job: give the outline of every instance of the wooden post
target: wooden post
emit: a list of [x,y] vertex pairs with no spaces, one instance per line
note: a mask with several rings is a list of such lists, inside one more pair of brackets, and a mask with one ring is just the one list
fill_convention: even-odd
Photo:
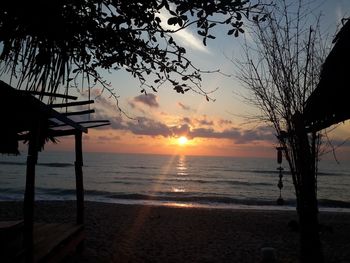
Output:
[[76,186],[77,208],[77,224],[83,224],[84,222],[84,198],[83,177],[83,173],[82,168],[83,164],[82,145],[82,132],[77,130],[75,134],[75,151],[76,157],[75,164]]
[[34,210],[35,188],[35,166],[37,162],[38,154],[38,145],[39,127],[32,130],[30,136],[29,141],[27,161],[26,174],[26,182],[24,200],[24,245],[26,262],[33,262],[34,259],[33,256],[34,249],[33,244],[33,236],[34,214]]

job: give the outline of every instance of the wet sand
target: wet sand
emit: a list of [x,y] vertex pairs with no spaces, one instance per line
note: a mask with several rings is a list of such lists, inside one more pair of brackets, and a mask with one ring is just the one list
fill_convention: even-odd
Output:
[[[85,220],[86,238],[84,251],[80,254],[75,254],[67,258],[67,262],[210,262],[261,262],[261,249],[265,247],[273,247],[276,252],[277,262],[298,262],[299,234],[288,227],[289,221],[297,219],[296,212],[284,211],[213,209],[175,207],[109,204],[93,202],[85,202]],[[325,225],[321,236],[327,262],[350,262],[350,213],[337,213],[321,212],[320,217],[320,223]],[[35,212],[36,222],[75,222],[75,203],[71,201],[36,202]],[[0,202],[0,220],[22,219],[22,204],[18,202]]]

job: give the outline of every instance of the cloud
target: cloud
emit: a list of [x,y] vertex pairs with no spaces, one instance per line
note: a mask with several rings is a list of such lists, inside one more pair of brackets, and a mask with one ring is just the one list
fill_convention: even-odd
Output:
[[192,124],[192,120],[188,117],[183,117],[181,120],[181,122],[188,124]]
[[126,127],[124,128],[126,129],[137,135],[160,136],[167,137],[171,136],[171,132],[170,128],[166,125],[160,122],[144,117],[140,117],[135,121],[128,122]]
[[271,141],[275,138],[272,132],[272,130],[268,130],[264,128],[260,129],[258,128],[254,130],[244,130],[237,128],[233,128],[222,131],[216,131],[211,128],[199,128],[193,129],[190,134],[192,137],[208,138],[223,139],[229,139],[234,140],[236,144],[243,144],[250,143],[258,141]]
[[[146,117],[139,117],[134,120],[132,120],[117,114],[115,117],[111,118],[109,113],[101,111],[93,115],[94,119],[109,119],[112,125],[103,128],[117,130],[128,131],[136,135],[156,137],[156,136],[169,137],[173,137],[186,136],[191,139],[198,138],[221,139],[226,139],[234,141],[237,144],[245,144],[260,141],[267,141],[271,142],[275,140],[275,136],[272,128],[264,126],[253,128],[255,129],[244,129],[240,127],[232,127],[232,121],[220,119],[217,123],[224,125],[229,128],[222,130],[218,130],[214,124],[214,122],[205,118],[205,116],[201,119],[192,119],[188,117],[184,117],[180,119],[180,125],[168,125],[160,121]],[[136,97],[143,103],[149,103],[149,100],[144,100],[145,95]],[[105,136],[100,136],[98,140],[105,141],[108,139],[113,139]],[[155,101],[155,96],[153,95],[150,101]],[[116,136],[114,140],[119,140]]]
[[199,125],[207,126],[211,126],[214,125],[213,121],[210,121],[206,119],[198,119],[196,120]]
[[258,127],[254,129],[245,130],[240,128],[234,127],[222,131],[216,130],[212,127],[208,128],[202,127],[194,128],[190,126],[191,119],[187,118],[182,119],[184,124],[176,126],[169,126],[161,122],[145,117],[140,117],[135,121],[129,121],[123,124],[117,118],[112,124],[115,129],[129,131],[136,135],[142,135],[156,137],[156,136],[169,137],[173,137],[186,136],[191,139],[198,138],[225,139],[233,140],[237,144],[245,144],[260,141],[273,141],[275,138],[273,130],[267,127]]
[[[181,42],[181,44],[194,50],[209,54],[210,53],[209,49],[204,46],[201,39],[199,39],[196,35],[192,34],[189,30],[185,28],[173,34],[174,38],[180,42]],[[158,16],[161,20],[161,26],[165,29],[171,30],[175,30],[179,28],[178,26],[168,25],[167,21],[170,17],[169,15],[165,14],[158,14]]]
[[182,104],[183,103],[179,102],[176,104],[182,109],[186,111],[191,111],[192,110],[190,106]]
[[111,141],[111,140],[113,141],[118,140],[118,141],[122,139],[120,138],[122,137],[113,135],[109,135],[107,136],[98,136],[97,138],[98,140],[103,142],[106,141]]
[[170,129],[173,135],[178,136],[187,136],[191,133],[191,129],[189,125],[188,124],[184,124],[180,126],[175,126]]
[[129,105],[134,108],[135,108],[135,103],[140,103],[148,106],[152,108],[157,108],[159,107],[159,103],[157,101],[157,96],[151,93],[147,94],[142,94],[137,96],[133,98],[132,102],[129,102]]
[[175,33],[175,37],[181,42],[183,43],[183,45],[195,50],[197,50],[206,53],[210,53],[208,49],[204,46],[201,40],[190,32],[189,30],[184,29]]
[[219,123],[220,126],[225,125],[231,125],[233,122],[230,120],[228,120],[220,119],[218,123]]

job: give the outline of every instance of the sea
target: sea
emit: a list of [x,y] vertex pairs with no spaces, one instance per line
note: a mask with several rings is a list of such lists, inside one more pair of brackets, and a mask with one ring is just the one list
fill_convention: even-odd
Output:
[[[85,152],[83,172],[84,178],[85,200],[91,201],[124,204],[160,205],[164,206],[245,209],[295,210],[295,194],[291,176],[286,162],[282,162],[282,178],[283,186],[281,193],[278,187],[279,177],[279,166],[275,159],[261,158],[211,157],[204,156],[127,154],[103,153],[93,153]],[[38,163],[36,167],[35,196],[36,200],[75,200],[75,185],[74,152],[46,152],[39,153]],[[320,210],[350,212],[350,162],[344,162],[337,163],[334,159],[320,162],[318,180],[318,196]],[[23,200],[25,184],[26,162],[26,153],[16,156],[0,155],[0,201]],[[280,196],[285,200],[284,205],[277,205],[276,199]]]

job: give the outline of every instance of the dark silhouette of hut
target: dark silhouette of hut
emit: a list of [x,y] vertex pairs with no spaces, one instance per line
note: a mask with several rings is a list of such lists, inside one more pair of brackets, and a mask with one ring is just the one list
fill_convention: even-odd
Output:
[[[0,232],[1,250],[0,261],[29,262],[46,262],[64,256],[66,252],[76,248],[84,240],[84,205],[83,174],[82,133],[87,133],[89,128],[110,124],[107,120],[77,122],[72,120],[69,116],[93,113],[93,110],[59,113],[55,108],[68,108],[72,106],[92,104],[93,100],[67,102],[77,97],[48,93],[40,93],[17,90],[0,80],[0,113],[2,125],[0,131],[0,153],[18,154],[18,141],[25,140],[28,144],[28,149],[25,190],[23,208],[23,221],[11,222],[0,222]],[[76,156],[75,165],[77,208],[77,218],[75,224],[34,224],[35,171],[38,154],[43,148],[45,143],[49,140],[55,141],[55,137],[75,135],[75,150]],[[36,94],[41,96],[60,97],[65,99],[66,103],[54,104],[45,104],[34,96]],[[16,238],[18,242],[11,242]],[[89,127],[82,126],[89,125]]]
[[346,120],[350,118],[350,112],[349,108],[350,100],[350,84],[349,80],[350,66],[350,20],[348,19],[336,36],[333,41],[334,45],[323,66],[321,72],[320,80],[317,87],[307,100],[305,109],[303,115],[306,127],[310,131],[317,131],[328,127],[332,125]]

